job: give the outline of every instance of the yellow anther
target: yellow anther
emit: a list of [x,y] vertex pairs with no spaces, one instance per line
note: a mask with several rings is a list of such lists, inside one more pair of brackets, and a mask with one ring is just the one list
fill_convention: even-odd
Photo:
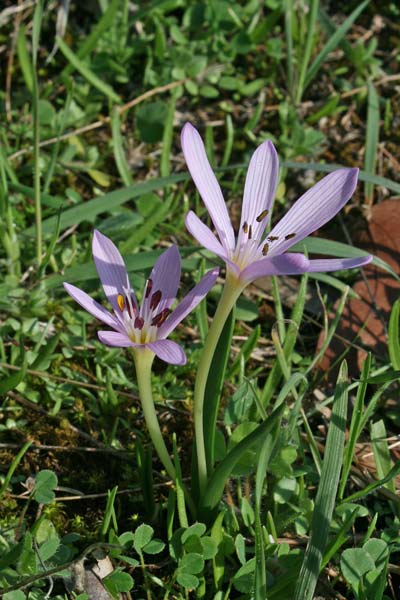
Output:
[[120,293],[117,297],[117,302],[119,307],[122,313],[124,311],[125,307],[125,302],[124,298]]
[[269,248],[269,244],[267,243],[266,243],[263,248],[262,253],[265,256],[267,256]]

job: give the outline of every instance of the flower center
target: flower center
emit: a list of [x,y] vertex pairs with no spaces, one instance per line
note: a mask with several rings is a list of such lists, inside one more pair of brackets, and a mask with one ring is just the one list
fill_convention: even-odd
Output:
[[116,298],[126,332],[130,339],[137,344],[144,344],[154,342],[157,338],[157,330],[164,322],[172,311],[168,308],[157,310],[162,299],[162,293],[159,289],[152,293],[153,283],[149,278],[146,283],[145,290],[141,306],[139,311],[134,296],[126,289],[123,290],[124,294],[119,294]]
[[[263,241],[262,236],[264,228],[255,224],[261,224],[268,215],[269,211],[266,209],[255,218],[256,223],[252,223],[244,222],[239,232],[235,249],[231,254],[232,261],[242,270],[247,266],[263,258],[270,254],[271,250],[273,251],[273,244],[279,240],[280,236],[273,235],[267,236]],[[285,241],[289,240],[295,237],[297,233],[290,233],[284,236]]]

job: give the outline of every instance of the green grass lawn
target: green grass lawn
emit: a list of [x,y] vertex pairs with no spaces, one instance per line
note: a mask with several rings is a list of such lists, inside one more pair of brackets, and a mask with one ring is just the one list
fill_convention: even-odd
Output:
[[[400,598],[399,476],[400,270],[399,220],[400,78],[399,8],[395,2],[365,2],[179,0],[3,1],[0,7],[0,58],[3,65],[0,106],[0,595],[6,600],[116,599],[395,600]],[[200,133],[211,166],[221,186],[232,225],[251,250],[258,222],[280,233],[264,240],[261,258],[274,260],[274,243],[290,242],[302,260],[375,256],[368,267],[296,275],[282,268],[241,284],[222,255],[201,246],[184,224],[189,211],[224,235],[224,216],[212,220],[189,173],[202,171],[196,187],[211,185],[198,150],[192,165],[182,150],[181,131],[190,122]],[[177,297],[179,302],[216,267],[219,273],[184,320],[169,333],[168,352],[186,353],[187,361],[153,359],[153,349],[114,347],[101,343],[97,331],[107,329],[69,296],[62,283],[73,284],[110,311],[91,252],[95,229],[111,240],[123,257],[130,282],[143,306],[152,303],[148,330],[128,289],[114,298],[115,315],[141,345],[160,335],[170,315],[165,296],[174,279],[174,244],[179,248],[182,271]],[[278,230],[295,201],[328,174],[342,167],[359,169],[358,183],[345,207],[323,227],[307,228],[325,199],[321,191],[293,230]],[[276,146],[280,164],[272,217],[258,210],[248,222],[241,214],[247,167],[255,149],[268,139]],[[273,175],[268,173],[251,192],[262,195]],[[149,289],[157,277],[163,279],[161,299]],[[127,278],[115,261],[107,277]],[[161,275],[150,274],[156,262],[163,265]]]

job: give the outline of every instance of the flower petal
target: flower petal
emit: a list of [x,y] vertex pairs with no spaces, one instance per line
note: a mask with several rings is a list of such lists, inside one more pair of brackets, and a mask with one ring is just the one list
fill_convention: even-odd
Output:
[[324,272],[355,268],[363,266],[370,263],[373,258],[370,254],[367,256],[361,256],[356,258],[352,258],[344,259],[346,258],[328,259],[313,259],[309,260],[309,267],[307,268],[307,272]]
[[209,291],[214,284],[219,274],[219,269],[217,268],[208,272],[200,281],[184,298],[178,305],[171,314],[161,326],[158,332],[158,338],[166,338],[172,330],[197,306]]
[[[274,146],[271,141],[266,141],[258,147],[253,154],[248,168],[245,185],[239,235],[239,242],[244,234],[243,226],[246,222],[248,227],[252,226],[252,235],[253,239],[260,239],[265,228],[272,205],[276,190],[279,166],[279,160]],[[266,215],[259,221],[256,219],[263,214]]]
[[237,275],[239,275],[240,271],[239,267],[228,257],[225,249],[219,242],[211,230],[204,224],[202,222],[193,211],[191,211],[186,215],[185,222],[186,226],[189,231],[198,242],[208,250],[212,252],[224,260],[228,268],[229,268]]
[[71,297],[87,311],[95,317],[111,327],[120,331],[121,327],[115,316],[104,308],[96,301],[83,291],[72,285],[65,282],[63,284],[65,289]]
[[179,365],[184,365],[186,362],[186,356],[182,348],[175,342],[171,340],[162,339],[145,345],[148,347],[162,360],[168,363]]
[[123,258],[112,241],[95,229],[93,237],[92,248],[93,256],[99,277],[102,283],[104,291],[107,297],[117,314],[120,312],[117,301],[118,294],[124,294],[124,290],[129,290],[133,293],[131,289],[128,276]]
[[267,257],[253,263],[246,267],[239,278],[245,283],[249,283],[261,277],[273,275],[290,275],[301,274],[308,271],[309,261],[303,254],[297,253],[289,253],[272,258]]
[[116,347],[126,347],[135,346],[139,345],[131,341],[129,337],[124,333],[120,333],[113,331],[99,331],[98,336],[99,340],[106,345]]
[[181,258],[177,246],[173,245],[164,252],[158,258],[151,272],[150,277],[152,281],[152,292],[148,297],[146,302],[151,303],[152,294],[157,291],[161,291],[162,296],[157,308],[157,312],[161,312],[164,308],[170,308],[176,297],[180,281],[181,273]]
[[270,242],[269,257],[275,256],[284,252],[291,246],[319,228],[336,215],[346,203],[354,192],[357,183],[358,169],[339,169],[325,177],[301,196],[286,214],[271,231],[268,237],[276,237],[280,239]]
[[213,232],[201,221],[193,211],[189,211],[185,219],[185,224],[188,230],[197,241],[208,250],[225,260],[227,256],[227,252],[217,239]]
[[208,211],[222,244],[226,250],[233,249],[235,244],[235,237],[221,189],[208,160],[203,142],[198,132],[190,123],[186,123],[182,130],[181,139],[183,153],[190,173]]

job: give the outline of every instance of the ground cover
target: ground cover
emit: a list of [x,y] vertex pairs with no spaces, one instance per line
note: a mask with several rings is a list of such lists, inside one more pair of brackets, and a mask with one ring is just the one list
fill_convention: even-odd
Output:
[[[393,599],[399,598],[399,463],[398,459],[400,343],[398,204],[399,190],[399,10],[395,3],[292,1],[205,2],[101,0],[89,3],[4,1],[0,9],[0,54],[3,66],[0,129],[0,399],[0,590],[6,600],[60,598],[150,598]],[[258,277],[245,287],[223,329],[206,386],[204,425],[206,480],[199,457],[198,401],[202,351],[220,302],[226,274],[225,262],[197,242],[184,224],[189,209],[212,228],[213,224],[189,173],[195,169],[181,149],[180,133],[188,121],[198,129],[223,192],[235,231],[249,232],[249,224],[241,222],[243,192],[249,159],[260,144],[271,139],[279,154],[280,168],[272,218],[274,227],[305,191],[339,166],[360,169],[357,188],[338,216],[290,249],[312,258],[375,256],[365,269]],[[143,397],[130,349],[103,345],[96,334],[103,326],[68,296],[62,282],[75,285],[109,309],[92,257],[94,229],[111,239],[123,256],[132,286],[140,297],[157,259],[177,244],[183,264],[177,300],[182,300],[207,272],[221,268],[214,287],[167,338],[183,348],[188,362],[178,366],[155,358],[152,370],[152,394],[172,471],[154,448],[146,428]],[[162,327],[168,312],[156,317],[155,327]]]

